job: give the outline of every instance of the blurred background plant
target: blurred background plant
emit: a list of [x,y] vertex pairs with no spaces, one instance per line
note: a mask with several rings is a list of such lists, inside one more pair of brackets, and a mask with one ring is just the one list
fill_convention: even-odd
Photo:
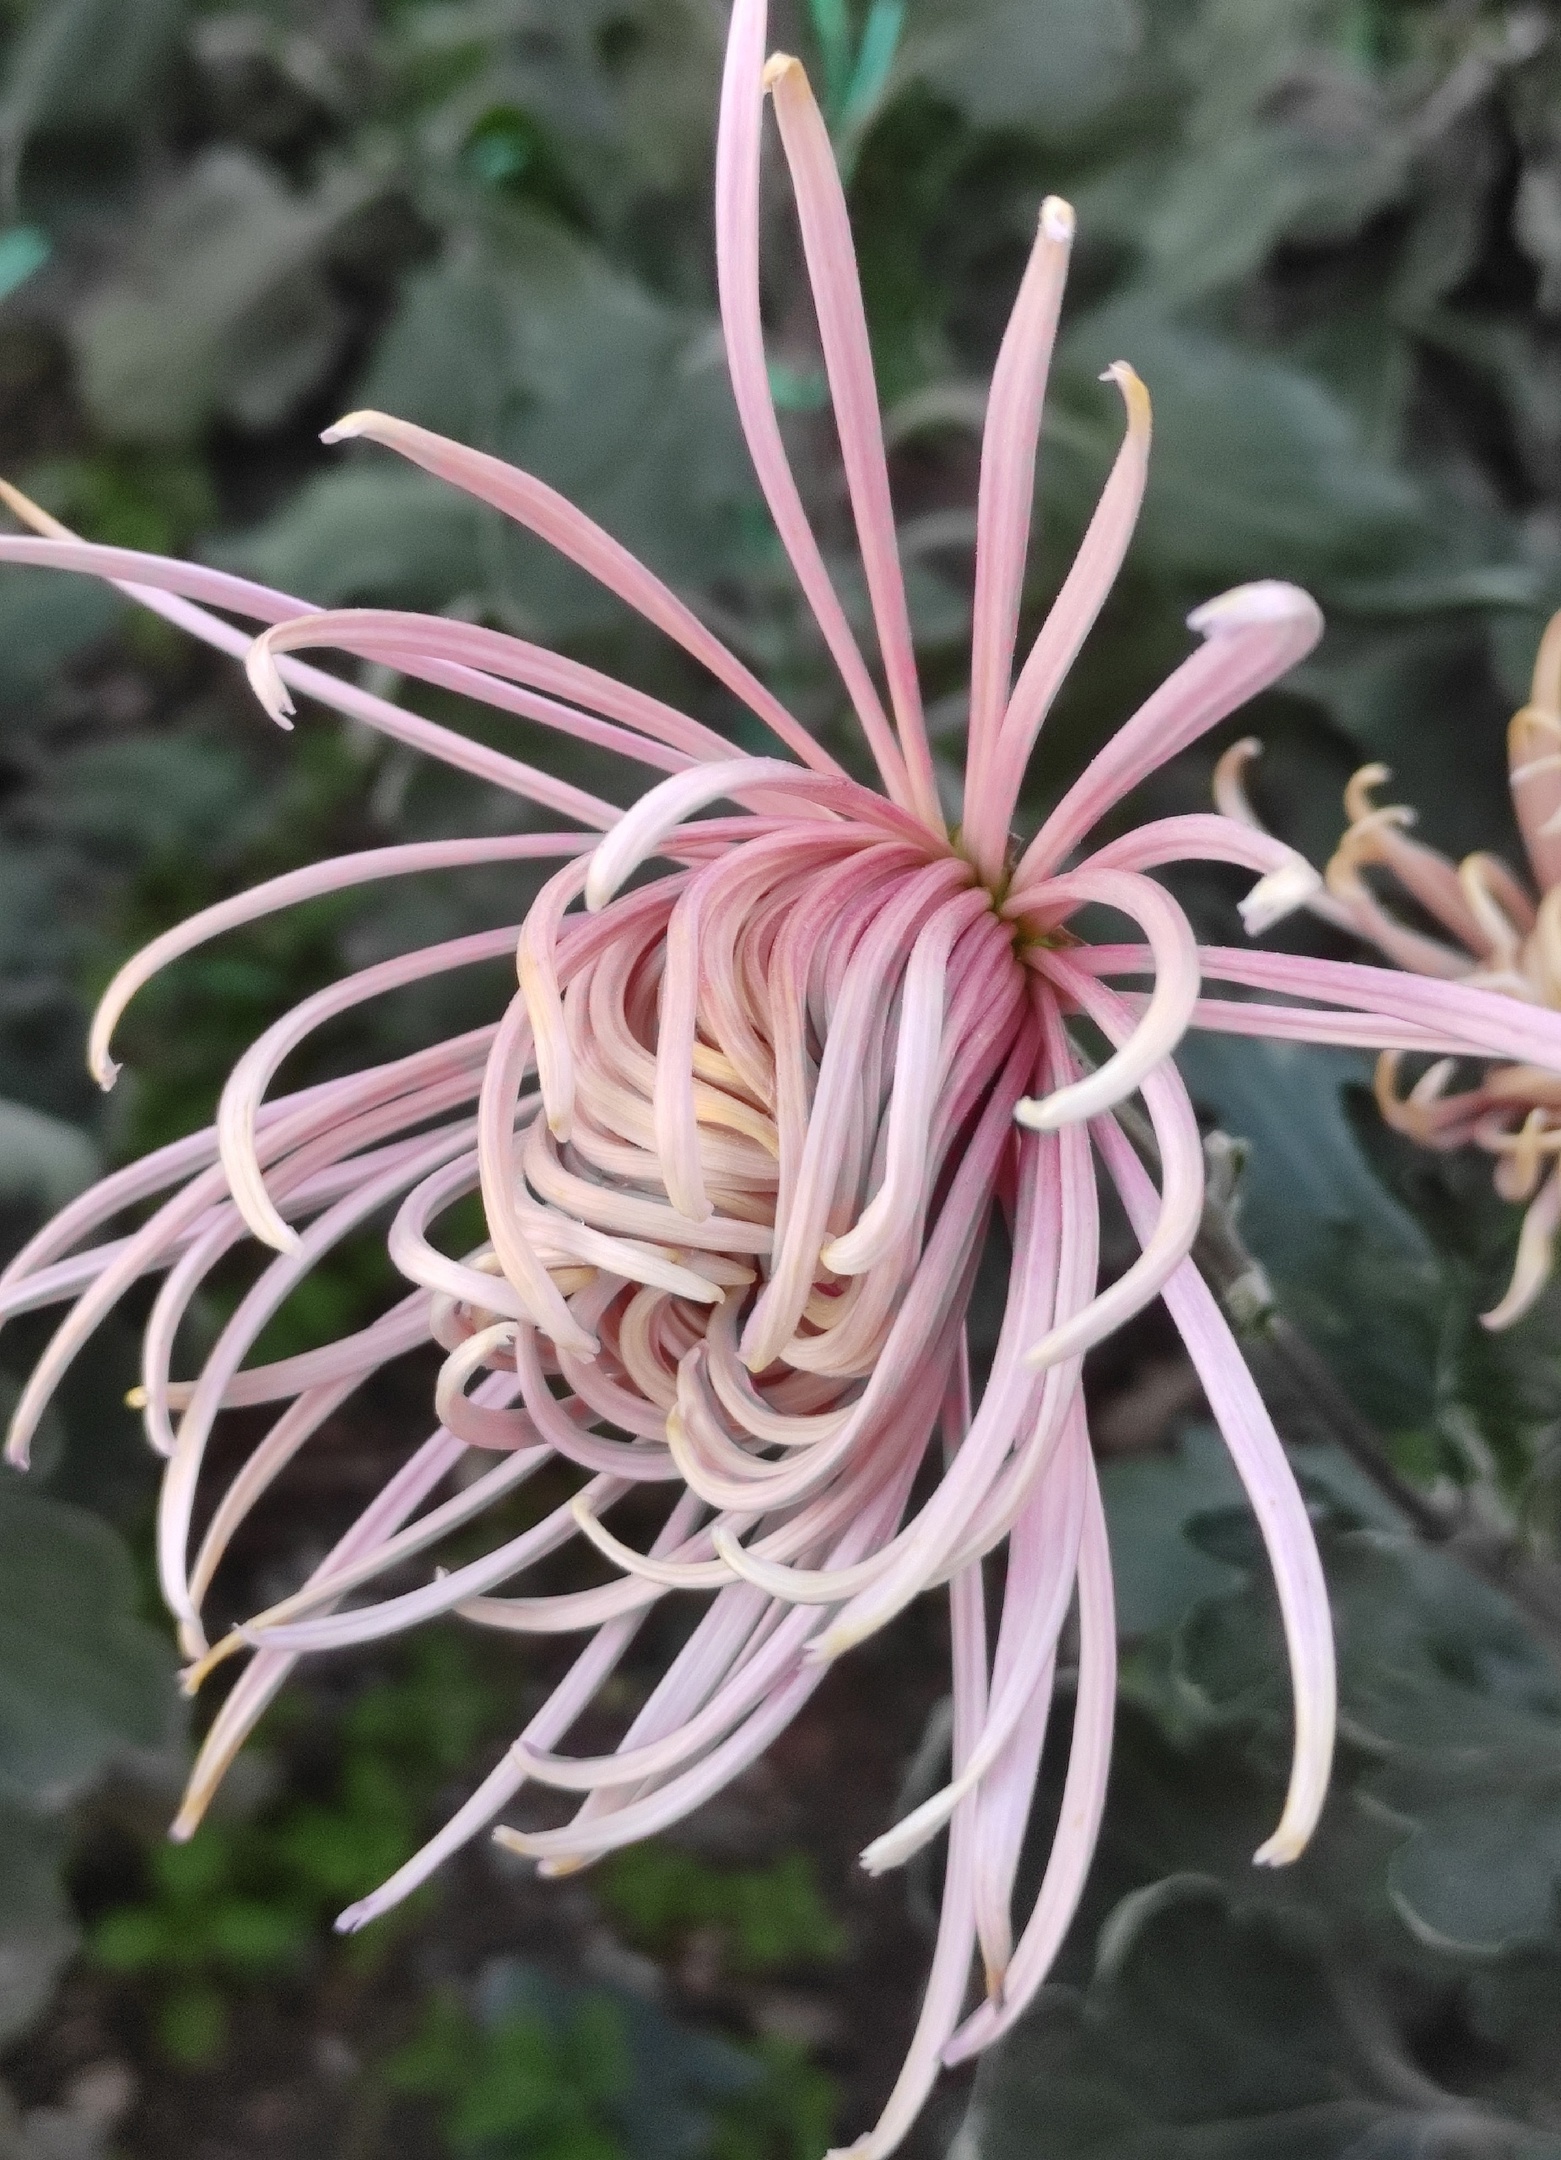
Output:
[[[1048,729],[1033,778],[1035,807],[1184,644],[1187,606],[1255,575],[1307,582],[1331,619],[1319,656],[1241,725],[1269,746],[1253,785],[1269,823],[1324,860],[1349,771],[1381,758],[1443,848],[1514,851],[1501,735],[1561,586],[1561,30],[1548,7],[1463,0],[796,0],[775,29],[814,69],[850,180],[921,648],[940,740],[962,728],[975,437],[996,340],[1044,191],[1075,201],[1081,233],[1044,446],[1035,607],[1067,558],[1113,445],[1101,366],[1131,356],[1156,398],[1156,467],[1128,573]],[[1477,1326],[1509,1270],[1515,1225],[1476,1163],[1421,1155],[1377,1125],[1362,1062],[1217,1041],[1187,1053],[1245,1241],[1226,1271],[1323,1524],[1343,1640],[1346,1735],[1337,1796],[1316,1852],[1282,1878],[1250,1872],[1283,1741],[1264,1588],[1186,1373],[1151,1320],[1100,1354],[1093,1380],[1129,1641],[1122,1747],[1102,1863],[1054,1988],[969,2087],[954,2080],[910,2149],[982,2160],[1098,2154],[1561,2154],[1560,1300],[1496,1339]],[[324,452],[316,432],[350,405],[380,405],[541,471],[649,559],[827,736],[843,716],[745,466],[718,349],[710,269],[711,133],[724,13],[717,0],[4,0],[0,28],[0,469],[94,539],[205,555],[324,603],[413,604],[511,626],[705,709],[709,688],[522,534],[373,451]],[[159,1842],[185,1744],[146,1561],[150,1468],[122,1396],[134,1373],[128,1321],[74,1379],[37,1474],[0,1492],[0,2156],[527,2156],[527,2160],[805,2160],[874,2111],[914,2010],[928,1883],[864,1883],[850,1857],[938,1761],[938,1616],[928,1611],[838,1675],[785,1745],[688,1834],[570,1883],[536,1885],[478,1851],[391,1928],[337,1944],[330,1915],[396,1862],[504,1744],[540,1683],[526,1662],[456,1637],[323,1672],[191,1847]],[[518,810],[315,714],[284,740],[228,670],[83,581],[17,570],[0,578],[0,1217],[13,1237],[109,1161],[199,1120],[254,1029],[321,980],[415,941],[514,916],[507,872],[315,906],[188,960],[131,1012],[121,1088],[97,1099],[80,1064],[89,1001],[121,954],[196,905],[330,849],[492,827]],[[409,1369],[330,1429],[300,1511],[263,1513],[235,1558],[234,1607],[289,1587],[371,1481],[379,1435],[418,1416],[425,1377]],[[768,285],[774,386],[825,541],[844,547],[842,497],[812,328],[779,195]],[[483,1014],[498,977],[402,996],[320,1040],[321,1070]],[[376,1307],[389,1283],[368,1242],[278,1317],[272,1354]],[[1203,807],[1214,745],[1157,785],[1156,809]],[[1232,935],[1231,887],[1217,871],[1181,889],[1206,929]],[[22,1323],[0,1350],[19,1372],[38,1331]]]

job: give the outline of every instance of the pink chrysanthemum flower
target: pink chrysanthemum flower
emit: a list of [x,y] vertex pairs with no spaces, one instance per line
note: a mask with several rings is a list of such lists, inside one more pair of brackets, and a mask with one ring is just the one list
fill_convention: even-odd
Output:
[[[1355,772],[1343,795],[1350,822],[1324,872],[1325,889],[1307,897],[1310,910],[1375,945],[1399,966],[1434,979],[1474,984],[1541,1007],[1561,1010],[1561,618],[1553,616],[1539,645],[1528,702],[1512,717],[1507,734],[1509,777],[1514,811],[1539,898],[1498,857],[1479,851],[1456,863],[1412,836],[1413,809],[1375,804],[1372,794],[1392,777],[1386,765],[1370,763]],[[1492,1180],[1501,1199],[1525,1205],[1512,1278],[1504,1296],[1482,1318],[1488,1329],[1505,1330],[1531,1309],[1554,1271],[1557,1236],[1561,1228],[1561,1076],[1548,1064],[1521,1059],[1490,1065],[1472,1085],[1456,1086],[1460,1058],[1438,1057],[1404,1088],[1401,1051],[1388,1048],[1377,1062],[1373,1093],[1385,1122],[1427,1148],[1448,1152],[1473,1144],[1497,1158]],[[1260,830],[1243,787],[1243,771],[1261,747],[1249,738],[1226,751],[1216,772],[1216,798],[1223,813]],[[1366,873],[1382,872],[1399,894],[1398,912],[1374,889]],[[1404,901],[1444,934],[1439,936],[1405,919]]]
[[[1174,816],[1092,848],[1094,828],[1138,783],[1296,663],[1321,630],[1315,604],[1288,584],[1247,585],[1193,615],[1202,643],[1098,755],[1026,846],[1009,834],[1034,739],[1127,549],[1146,472],[1150,402],[1127,365],[1109,371],[1126,407],[1126,437],[1078,556],[1021,667],[1014,669],[1041,408],[1073,223],[1049,200],[992,383],[982,459],[963,822],[950,832],[928,751],[866,330],[840,179],[802,68],[765,55],[765,0],[736,0],[722,96],[716,204],[720,301],[735,399],[764,495],[866,737],[881,787],[858,784],[653,573],[538,480],[402,422],[361,412],[330,433],[378,441],[528,526],[671,637],[773,733],[777,754],[748,757],[702,723],[592,669],[491,629],[394,611],[328,611],[220,572],[81,543],[8,494],[44,538],[0,539],[0,558],[97,574],[247,665],[277,719],[298,692],[569,820],[577,831],[387,847],[282,877],[166,933],[122,969],[96,1015],[90,1061],[107,1086],[114,1021],[153,971],[220,932],[312,895],[455,864],[559,860],[524,922],[383,962],[313,995],[254,1042],[228,1079],[215,1125],[112,1176],[62,1212],[0,1277],[0,1315],[73,1300],[17,1407],[9,1449],[18,1462],[61,1375],[130,1284],[161,1275],[142,1353],[147,1434],[165,1458],[158,1564],[196,1679],[235,1652],[250,1660],[208,1731],[174,1835],[190,1835],[224,1770],[300,1656],[379,1639],[441,1613],[511,1632],[584,1635],[574,1665],[495,1769],[428,1847],[340,1923],[355,1929],[394,1903],[528,1790],[580,1800],[562,1826],[498,1834],[557,1873],[677,1822],[753,1761],[845,1652],[934,1585],[951,1601],[954,1717],[951,1780],[867,1849],[866,1866],[887,1870],[948,1829],[942,1917],[927,1994],[903,2072],[860,2156],[891,2151],[937,2075],[1005,2033],[1041,1985],[1078,1901],[1104,1807],[1116,1683],[1112,1579],[1080,1378],[1084,1353],[1157,1296],[1166,1300],[1247,1488],[1271,1558],[1295,1682],[1293,1777],[1263,1863],[1293,1859],[1319,1816],[1336,1722],[1328,1601],[1304,1506],[1230,1329],[1189,1257],[1203,1202],[1199,1130],[1171,1054],[1186,1027],[1561,1066],[1561,1016],[1459,983],[1222,947],[1202,948],[1152,870],[1187,857],[1248,867],[1250,931],[1306,899],[1317,877],[1292,851],[1231,816]],[[379,1366],[432,1340],[445,1350],[431,1434],[297,1592],[209,1649],[201,1613],[235,1529],[315,1431]],[[791,474],[769,392],[759,298],[759,165],[768,90],[795,195],[887,699],[836,595]],[[495,1024],[387,1065],[272,1098],[277,1067],[320,1024],[400,985],[515,952],[520,989]],[[666,775],[626,812],[294,658],[326,646],[615,750]],[[402,1302],[343,1341],[268,1365],[244,1362],[270,1316],[334,1244],[388,1209]],[[709,1601],[679,1654],[610,1752],[581,1758],[562,1749],[657,1600],[693,1593]],[[1068,1613],[1077,1612],[1077,1687],[1060,1823],[1035,1901],[1015,1919],[1014,1886]],[[372,1587],[557,1461],[579,1468],[575,1497],[486,1555],[375,1598]],[[275,1250],[191,1381],[171,1371],[181,1319],[212,1270],[249,1235]],[[1000,1219],[1013,1256],[999,1342],[977,1398],[965,1342],[978,1257]],[[221,1412],[260,1404],[275,1420],[221,1496],[202,1493],[202,1460]],[[615,1563],[607,1585],[546,1596],[517,1587],[528,1568],[578,1538]],[[1099,1285],[1097,1166],[1118,1192],[1143,1249],[1119,1280]],[[488,1242],[456,1260],[432,1236],[445,1211],[480,1192]],[[667,1501],[651,1550],[635,1550],[609,1519],[642,1486]],[[1157,1186],[1113,1114],[1139,1095],[1158,1140]],[[1091,946],[1067,927],[1086,905],[1127,919],[1131,942]],[[1069,1041],[1078,1014],[1112,1046],[1088,1071]],[[987,1575],[1003,1584],[995,1642],[987,1643]],[[1204,997],[1208,981],[1260,996]]]

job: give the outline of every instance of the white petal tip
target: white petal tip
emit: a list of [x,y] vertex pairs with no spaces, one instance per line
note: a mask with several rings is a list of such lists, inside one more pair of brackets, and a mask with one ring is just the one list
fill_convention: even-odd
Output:
[[26,1472],[30,1466],[30,1437],[9,1440],[5,1446],[4,1459],[7,1466],[19,1472]]
[[379,416],[369,411],[357,411],[344,416],[335,423],[321,431],[319,440],[328,445],[359,437],[369,430]]
[[1052,1109],[1058,1098],[1051,1096],[1044,1098],[1024,1098],[1017,1103],[1013,1113],[1016,1121],[1029,1130],[1041,1133],[1054,1132],[1068,1122],[1066,1111],[1059,1115]]
[[1299,1859],[1308,1841],[1307,1836],[1280,1828],[1253,1856],[1253,1866],[1275,1869],[1290,1865]]
[[1264,580],[1240,586],[1215,597],[1192,611],[1187,618],[1188,628],[1205,637],[1261,625],[1288,622],[1314,622],[1319,633],[1323,624],[1320,608],[1310,595],[1298,586],[1279,580]]
[[1308,903],[1323,889],[1323,879],[1311,864],[1298,855],[1289,863],[1263,877],[1237,905],[1248,937],[1258,936]]
[[352,1935],[360,1931],[374,1915],[362,1905],[355,1905],[344,1910],[335,1920],[333,1924],[334,1932],[340,1935]]
[[526,1835],[505,1825],[498,1825],[491,1832],[492,1842],[523,1858],[532,1859],[536,1858],[531,1841]]
[[1065,244],[1073,239],[1076,226],[1076,217],[1072,205],[1061,197],[1049,196],[1043,202],[1040,213],[1039,228],[1044,237],[1052,241]]
[[89,1059],[89,1073],[102,1092],[112,1092],[123,1067],[104,1053]]
[[802,64],[795,56],[782,52],[776,52],[769,57],[763,71],[763,86],[766,91],[773,91],[778,83],[793,72],[803,73]]

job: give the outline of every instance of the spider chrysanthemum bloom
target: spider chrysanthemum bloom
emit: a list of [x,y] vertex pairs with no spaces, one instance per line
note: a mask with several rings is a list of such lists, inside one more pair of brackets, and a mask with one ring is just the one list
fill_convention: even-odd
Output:
[[[1385,765],[1370,763],[1354,773],[1343,797],[1349,824],[1324,872],[1325,890],[1307,898],[1310,910],[1373,944],[1399,966],[1431,978],[1480,986],[1541,1007],[1561,1010],[1561,618],[1555,615],[1538,646],[1529,701],[1511,718],[1506,739],[1513,809],[1538,898],[1501,859],[1482,850],[1455,862],[1411,835],[1415,811],[1372,800],[1391,775]],[[1561,1077],[1549,1063],[1519,1059],[1491,1064],[1472,1082],[1456,1054],[1438,1057],[1406,1084],[1401,1051],[1385,1049],[1377,1063],[1373,1093],[1385,1122],[1427,1148],[1447,1152],[1473,1145],[1496,1157],[1493,1180],[1498,1195],[1525,1208],[1511,1282],[1499,1302],[1481,1317],[1492,1331],[1509,1327],[1531,1309],[1553,1273],[1561,1210]],[[1249,739],[1227,751],[1216,774],[1216,795],[1223,812],[1257,828],[1242,782],[1243,771],[1260,747]]]
[[[381,963],[315,994],[258,1039],[228,1079],[215,1126],[112,1176],[46,1227],[0,1279],[0,1314],[74,1300],[17,1407],[10,1452],[19,1460],[59,1377],[131,1283],[162,1276],[145,1333],[142,1393],[149,1439],[167,1459],[158,1533],[161,1581],[198,1679],[234,1655],[249,1661],[208,1731],[174,1834],[190,1835],[224,1770],[300,1656],[378,1639],[442,1613],[504,1631],[584,1636],[565,1678],[456,1817],[342,1925],[362,1926],[508,1809],[552,1796],[556,1826],[498,1833],[555,1872],[676,1822],[753,1761],[847,1651],[932,1587],[951,1605],[954,1753],[950,1780],[863,1856],[885,1870],[948,1830],[942,1917],[928,1990],[903,2073],[862,2155],[893,2148],[937,2074],[1007,2031],[1041,1983],[1076,1908],[1104,1805],[1116,1684],[1112,1580],[1080,1379],[1084,1353],[1152,1299],[1165,1298],[1248,1489],[1272,1560],[1296,1688],[1293,1777],[1264,1862],[1292,1859],[1318,1819],[1334,1740],[1334,1671],[1326,1594],[1303,1503],[1228,1326],[1189,1258],[1203,1199],[1198,1126],[1170,1055],[1187,1026],[1561,1066],[1561,1017],[1454,982],[1198,944],[1153,869],[1189,857],[1253,871],[1247,928],[1261,928],[1317,887],[1307,864],[1238,818],[1175,816],[1092,846],[1094,828],[1139,782],[1296,663],[1320,632],[1316,606],[1290,585],[1252,584],[1197,611],[1198,648],[1098,755],[1026,846],[1009,835],[1034,739],[1126,551],[1147,470],[1149,400],[1128,366],[1112,368],[1126,436],[1077,558],[1022,664],[1015,668],[1041,407],[1072,232],[1067,206],[1048,201],[991,387],[981,468],[969,719],[961,823],[952,832],[933,779],[847,210],[823,122],[797,62],[765,58],[764,0],[736,0],[722,98],[716,204],[720,303],[735,399],[763,493],[865,737],[880,784],[854,781],[671,590],[535,478],[389,418],[357,413],[331,433],[379,442],[520,521],[643,613],[772,732],[775,755],[746,756],[706,725],[586,666],[485,627],[382,610],[328,611],[218,572],[78,542],[8,494],[44,538],[0,539],[0,558],[98,574],[247,665],[275,717],[297,691],[570,820],[573,831],[389,847],[295,873],[202,914],[127,963],[97,1014],[90,1058],[106,1085],[114,1021],[151,972],[211,936],[305,897],[426,869],[558,858],[526,921]],[[438,1425],[298,1591],[209,1648],[202,1610],[234,1531],[307,1441],[376,1368],[433,1340],[447,1353],[434,1395]],[[788,465],[768,385],[759,293],[760,166],[767,94],[791,176],[877,645],[865,656],[836,594]],[[315,1028],[384,991],[505,953],[518,957],[518,992],[492,1025],[391,1064],[273,1098],[276,1069]],[[665,776],[626,812],[296,659],[325,646],[610,748]],[[405,1297],[370,1327],[303,1356],[246,1364],[266,1321],[333,1245],[384,1214]],[[658,1599],[703,1600],[685,1645],[609,1751],[584,1757],[563,1747]],[[1036,1897],[1016,1918],[1015,1882],[1067,1616],[1077,1614],[1077,1681],[1060,1824]],[[574,1498],[480,1558],[383,1588],[549,1462],[577,1468]],[[182,1317],[213,1270],[248,1237],[275,1249],[191,1380],[172,1371]],[[966,1327],[979,1258],[996,1223],[1013,1255],[996,1353],[974,1400]],[[219,1415],[263,1404],[274,1421],[224,1492],[205,1495],[201,1467]],[[1143,1250],[1108,1287],[1098,1282],[1097,1169],[1118,1191]],[[603,1586],[536,1595],[525,1571],[576,1539],[615,1564]],[[457,1260],[436,1241],[441,1217],[480,1192],[487,1241]],[[1138,1095],[1157,1138],[1156,1184],[1113,1114]],[[1130,943],[1091,946],[1069,926],[1086,906],[1126,919]],[[1089,1070],[1069,1042],[1076,1015],[1111,1047]],[[649,1551],[628,1534],[663,1500]],[[1263,995],[1204,998],[1209,980]]]

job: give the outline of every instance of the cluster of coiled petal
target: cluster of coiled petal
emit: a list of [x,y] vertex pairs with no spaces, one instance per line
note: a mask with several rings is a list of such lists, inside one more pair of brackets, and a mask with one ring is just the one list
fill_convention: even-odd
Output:
[[[547,877],[512,922],[377,963],[314,994],[264,1032],[233,1068],[213,1126],[112,1175],[47,1225],[0,1277],[0,1314],[69,1305],[14,1414],[9,1452],[19,1462],[63,1373],[132,1284],[157,1276],[138,1395],[164,1469],[158,1568],[197,1686],[214,1668],[243,1667],[206,1733],[174,1835],[192,1835],[222,1775],[299,1658],[381,1639],[441,1614],[509,1633],[584,1637],[576,1659],[511,1747],[429,1845],[340,1923],[361,1927],[507,1811],[524,1819],[496,1834],[555,1873],[675,1823],[753,1761],[846,1651],[934,1587],[950,1604],[953,1714],[949,1778],[862,1856],[880,1871],[948,1832],[942,1918],[925,2003],[899,2080],[860,2155],[892,2150],[937,2074],[1005,2032],[1041,1984],[1075,1911],[1104,1809],[1117,1669],[1111,1568],[1080,1377],[1086,1351],[1155,1298],[1165,1300],[1246,1486],[1271,1559],[1295,1684],[1295,1760],[1267,1863],[1299,1853],[1323,1806],[1335,1731],[1327,1594],[1300,1493],[1226,1320],[1190,1257],[1204,1199],[1199,1129],[1172,1055],[1189,1027],[1561,1068],[1561,1016],[1465,984],[1199,943],[1154,871],[1184,858],[1237,864],[1256,878],[1243,910],[1251,934],[1316,893],[1317,875],[1243,813],[1165,817],[1101,842],[1096,829],[1149,775],[1298,662],[1322,628],[1314,603],[1291,585],[1253,583],[1198,610],[1194,651],[1097,754],[1027,845],[1010,838],[1035,738],[1126,552],[1148,468],[1149,395],[1125,363],[1108,371],[1127,414],[1123,442],[1076,560],[1021,663],[1018,642],[1041,411],[1072,233],[1071,212],[1049,199],[992,382],[980,471],[969,716],[958,826],[949,822],[925,725],[860,289],[828,134],[797,62],[766,58],[764,0],[736,0],[723,91],[716,198],[719,294],[734,396],[760,485],[855,717],[877,782],[855,778],[653,572],[538,479],[390,417],[359,412],[329,432],[394,450],[537,533],[673,640],[775,739],[776,755],[740,755],[719,730],[584,664],[486,626],[378,609],[329,610],[218,571],[80,542],[10,489],[4,499],[37,537],[0,538],[0,558],[95,575],[236,658],[279,723],[300,694],[567,821],[571,829],[386,846],[295,872],[205,911],[126,962],[97,1013],[89,1058],[106,1086],[115,1021],[145,980],[204,941],[322,892],[483,864]],[[233,1536],[310,1440],[381,1366],[437,1344],[436,1425],[293,1594],[212,1641],[205,1615]],[[767,93],[791,175],[877,647],[865,656],[808,520],[770,396],[759,297],[760,158]],[[486,1027],[371,1069],[273,1095],[278,1069],[318,1028],[403,985],[511,957],[516,987]],[[626,810],[297,657],[322,646],[617,753],[658,778]],[[404,1294],[374,1322],[305,1354],[252,1363],[267,1322],[338,1244],[383,1221]],[[693,1599],[685,1643],[605,1753],[565,1749],[657,1603]],[[1059,1827],[1037,1891],[1015,1912],[1019,1864],[1065,1641],[1075,1694]],[[190,1379],[174,1371],[184,1318],[215,1268],[254,1240],[270,1253]],[[546,1466],[571,1478],[569,1497],[476,1557],[429,1562]],[[991,1363],[973,1371],[968,1319],[983,1253],[1012,1256]],[[270,1424],[222,1489],[209,1492],[208,1443],[224,1412],[261,1408]],[[1142,1249],[1116,1280],[1100,1280],[1098,1177],[1117,1192]],[[539,1586],[529,1573],[571,1543],[592,1563],[584,1587]],[[1157,1142],[1152,1176],[1115,1113],[1139,1097]],[[450,1219],[477,1194],[486,1230],[476,1249],[452,1253]],[[1087,942],[1084,910],[1127,922],[1128,943]],[[1088,1065],[1069,1030],[1082,1017],[1108,1052]]]

